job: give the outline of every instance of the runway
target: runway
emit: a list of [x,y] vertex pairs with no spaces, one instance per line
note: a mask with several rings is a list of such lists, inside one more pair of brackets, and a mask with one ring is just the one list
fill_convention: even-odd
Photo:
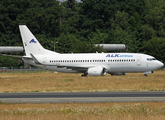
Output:
[[148,101],[152,101],[165,102],[165,91],[151,91],[147,92],[141,91],[143,92],[47,92],[43,93],[38,92],[34,93],[0,93],[0,101],[4,103],[72,103],[76,102],[81,103],[103,102],[135,102]]

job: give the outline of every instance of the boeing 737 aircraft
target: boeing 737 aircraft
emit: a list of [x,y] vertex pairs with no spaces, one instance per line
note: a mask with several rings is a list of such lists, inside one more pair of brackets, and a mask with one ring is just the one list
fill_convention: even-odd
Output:
[[165,65],[161,62],[157,60],[152,56],[144,54],[132,53],[84,53],[72,54],[74,53],[68,54],[62,54],[48,50],[43,48],[39,42],[27,27],[26,25],[20,25],[19,27],[22,39],[23,45],[24,46],[26,55],[21,57],[25,63],[42,68],[46,69],[60,72],[73,73],[83,73],[82,77],[83,76],[102,76],[108,73],[112,75],[117,74],[133,73],[138,72],[144,72],[145,75],[151,73],[155,70],[159,69]]

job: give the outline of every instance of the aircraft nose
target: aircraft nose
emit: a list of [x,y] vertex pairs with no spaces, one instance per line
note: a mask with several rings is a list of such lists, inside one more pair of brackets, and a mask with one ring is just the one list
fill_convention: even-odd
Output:
[[159,61],[159,63],[158,61],[156,66],[159,68],[161,68],[165,65],[163,63]]

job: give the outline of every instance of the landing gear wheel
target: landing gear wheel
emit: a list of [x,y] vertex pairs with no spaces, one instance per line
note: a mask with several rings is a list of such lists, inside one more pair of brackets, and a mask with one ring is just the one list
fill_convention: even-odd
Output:
[[81,77],[87,77],[87,74],[82,74]]
[[144,76],[149,76],[146,74],[144,74]]
[[84,77],[84,74],[82,74],[81,77]]

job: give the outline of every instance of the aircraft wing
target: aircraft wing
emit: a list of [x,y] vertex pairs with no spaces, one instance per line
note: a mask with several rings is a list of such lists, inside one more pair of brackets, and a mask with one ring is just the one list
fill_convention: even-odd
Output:
[[102,67],[106,69],[107,70],[105,66],[70,66],[66,65],[68,66],[64,65],[66,66],[58,65],[54,65],[58,67],[56,68],[63,68],[68,69],[75,70],[83,72],[86,72],[89,68],[98,67]]
[[65,66],[57,65],[57,68],[63,68],[73,70],[75,70],[83,73],[87,71],[89,67],[83,66],[84,67],[76,66]]
[[91,67],[89,66],[67,66],[55,65],[56,66],[58,67],[56,68],[64,68],[65,66],[66,69],[79,70],[79,69],[83,70],[87,70],[87,69]]

